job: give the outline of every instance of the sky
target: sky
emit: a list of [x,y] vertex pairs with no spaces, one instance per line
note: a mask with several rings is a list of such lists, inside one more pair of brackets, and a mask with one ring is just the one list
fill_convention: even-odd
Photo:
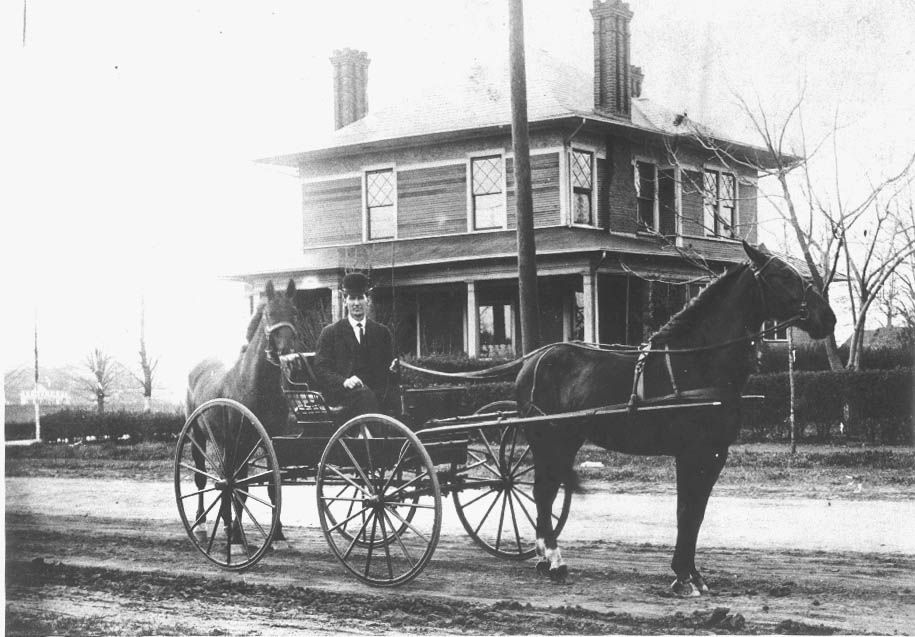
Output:
[[[141,297],[145,300],[147,346],[160,360],[160,385],[165,396],[180,396],[186,372],[202,356],[214,354],[230,360],[243,342],[248,305],[239,286],[218,277],[288,261],[302,249],[298,182],[287,173],[252,160],[290,152],[333,129],[331,53],[347,46],[369,52],[369,109],[406,99],[472,65],[507,54],[507,0],[295,2],[287,1],[227,2],[223,1],[21,0],[4,3],[0,16],[4,91],[0,150],[4,311],[0,360],[5,370],[31,364],[36,313],[42,365],[79,364],[95,346],[136,368]],[[838,117],[840,171],[849,188],[892,172],[915,147],[915,5],[906,0],[768,1],[632,0],[632,62],[644,68],[643,94],[694,119],[741,133],[746,128],[735,107],[735,93],[760,104],[775,117],[804,93],[804,114],[811,137],[828,129]],[[589,0],[525,1],[525,43],[590,69],[593,36]],[[762,234],[779,237],[782,223],[767,220]]]

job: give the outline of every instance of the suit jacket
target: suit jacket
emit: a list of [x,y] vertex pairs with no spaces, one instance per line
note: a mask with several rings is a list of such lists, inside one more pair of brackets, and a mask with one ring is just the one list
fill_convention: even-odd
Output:
[[381,398],[386,393],[389,377],[389,369],[393,356],[392,337],[387,327],[368,318],[364,322],[364,341],[360,345],[347,318],[344,318],[323,328],[316,344],[315,374],[323,392],[332,401],[344,394],[343,381],[355,374]]

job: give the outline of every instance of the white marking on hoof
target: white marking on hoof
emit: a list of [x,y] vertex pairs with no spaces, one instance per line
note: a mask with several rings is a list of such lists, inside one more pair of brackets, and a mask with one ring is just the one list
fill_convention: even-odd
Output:
[[546,559],[546,552],[545,543],[543,539],[538,537],[536,540],[535,551],[536,549],[536,556],[542,561]]
[[675,579],[670,588],[673,594],[679,597],[684,598],[700,597],[701,593],[691,579],[685,580],[681,580],[679,578]]

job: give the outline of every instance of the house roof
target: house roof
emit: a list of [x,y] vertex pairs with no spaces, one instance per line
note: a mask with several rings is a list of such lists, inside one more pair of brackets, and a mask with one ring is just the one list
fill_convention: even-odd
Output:
[[[911,341],[911,331],[909,328],[896,326],[883,327],[871,330],[865,330],[863,337],[863,346],[866,348],[885,348],[889,349],[903,347],[909,345]],[[853,337],[851,335],[842,345],[842,347],[849,347]]]
[[[427,137],[492,129],[507,129],[511,121],[508,62],[489,66],[476,64],[458,81],[428,88],[417,98],[412,98],[368,114],[364,117],[325,136],[313,138],[290,153],[260,160],[265,163],[295,166],[302,160],[323,155],[322,151],[344,152],[348,149],[355,152],[392,143],[416,143]],[[699,124],[644,97],[632,99],[631,121],[594,110],[593,79],[589,73],[575,66],[559,60],[544,50],[532,50],[526,55],[528,119],[531,124],[573,118],[583,118],[625,129],[663,135],[690,135],[696,130],[707,136],[757,152],[761,149]]]

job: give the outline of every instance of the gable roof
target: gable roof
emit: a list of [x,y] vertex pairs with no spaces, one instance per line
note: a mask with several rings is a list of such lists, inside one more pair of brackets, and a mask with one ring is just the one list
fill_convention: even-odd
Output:
[[[354,151],[394,143],[416,143],[427,137],[459,133],[466,135],[474,131],[507,130],[511,123],[509,71],[507,61],[489,66],[475,64],[458,82],[429,87],[420,96],[376,111],[323,137],[314,137],[291,153],[259,160],[264,163],[294,166],[311,155],[320,156],[322,151]],[[557,59],[544,50],[536,49],[526,54],[528,119],[531,124],[564,119],[583,118],[625,129],[659,135],[690,135],[696,128],[706,135],[756,152],[760,149],[699,124],[645,98],[632,98],[630,120],[594,110],[593,78],[582,69]]]

